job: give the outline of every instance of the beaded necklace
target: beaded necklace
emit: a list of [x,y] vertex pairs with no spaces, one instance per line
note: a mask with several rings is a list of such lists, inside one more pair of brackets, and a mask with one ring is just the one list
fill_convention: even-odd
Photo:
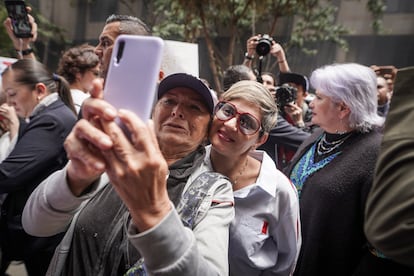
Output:
[[352,132],[349,132],[349,133],[343,136],[340,136],[339,139],[331,141],[327,141],[326,137],[326,133],[324,133],[322,137],[318,143],[316,153],[320,156],[325,155],[335,150],[339,147],[351,136]]

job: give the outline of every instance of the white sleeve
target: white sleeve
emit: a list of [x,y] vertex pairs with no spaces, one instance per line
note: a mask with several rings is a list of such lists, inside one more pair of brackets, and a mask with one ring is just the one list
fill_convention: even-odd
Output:
[[11,140],[10,139],[10,134],[9,132],[5,132],[0,138],[0,162],[7,158],[7,157],[14,148],[15,144],[16,144],[18,135],[14,135],[16,136]]
[[280,211],[280,219],[277,227],[268,227],[273,230],[272,235],[276,241],[278,246],[278,254],[276,266],[262,275],[291,275],[295,268],[301,245],[301,232],[299,208],[299,201],[295,187],[290,183],[283,183],[284,188],[278,194],[276,202]]
[[28,234],[39,237],[48,237],[65,231],[72,219],[74,215],[80,208],[82,203],[94,195],[101,184],[108,181],[107,175],[103,175],[98,182],[93,184],[90,192],[80,197],[74,196],[68,186],[66,179],[66,167],[61,170],[55,172],[43,181],[31,194],[25,206],[22,217],[22,224],[24,229]]

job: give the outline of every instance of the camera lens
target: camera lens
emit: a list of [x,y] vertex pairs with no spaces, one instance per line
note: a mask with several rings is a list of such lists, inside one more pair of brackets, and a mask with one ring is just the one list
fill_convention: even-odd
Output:
[[268,35],[262,35],[264,36],[260,38],[256,47],[256,53],[260,56],[264,56],[268,54],[270,52],[272,44],[272,38]]
[[296,101],[297,91],[294,87],[285,84],[281,86],[276,88],[276,102],[279,108],[281,109],[288,104]]

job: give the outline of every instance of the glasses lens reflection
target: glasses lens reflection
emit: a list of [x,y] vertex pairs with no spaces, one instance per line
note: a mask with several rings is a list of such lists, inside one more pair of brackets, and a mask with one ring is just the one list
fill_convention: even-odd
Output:
[[237,116],[238,114],[238,126],[240,131],[246,135],[250,135],[255,133],[261,128],[259,121],[252,115],[248,113],[239,113],[234,105],[230,103],[224,102],[219,102],[216,106],[215,114],[218,119],[223,121],[227,121]]

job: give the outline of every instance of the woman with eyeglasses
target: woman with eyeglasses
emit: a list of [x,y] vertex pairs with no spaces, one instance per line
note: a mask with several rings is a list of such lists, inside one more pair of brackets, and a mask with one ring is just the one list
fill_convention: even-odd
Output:
[[220,101],[216,106],[209,136],[211,144],[207,149],[206,163],[214,170],[227,176],[232,181],[235,204],[235,218],[230,227],[229,254],[229,263],[230,275],[288,275],[293,272],[301,241],[298,202],[296,190],[285,175],[277,169],[273,161],[265,152],[255,149],[265,142],[269,132],[275,124],[277,119],[277,108],[273,98],[268,90],[261,84],[255,81],[244,80],[236,83],[222,95]]

